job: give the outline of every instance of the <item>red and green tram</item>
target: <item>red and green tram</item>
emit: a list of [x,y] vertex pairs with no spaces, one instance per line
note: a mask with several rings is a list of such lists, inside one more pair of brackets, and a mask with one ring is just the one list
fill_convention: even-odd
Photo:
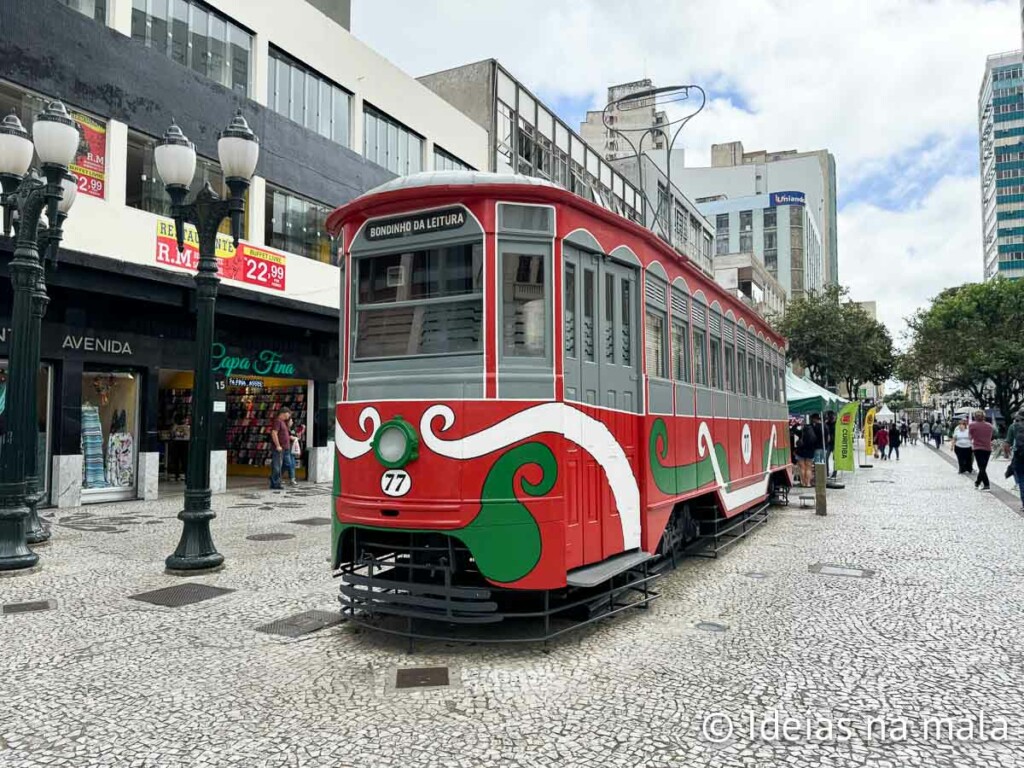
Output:
[[403,177],[365,194],[331,213],[327,228],[342,239],[341,368],[336,414],[332,552],[344,610],[353,618],[413,636],[443,636],[458,625],[482,625],[521,617],[544,622],[545,637],[553,633],[551,620],[604,614],[651,599],[651,565],[690,543],[705,525],[720,526],[765,507],[773,493],[791,485],[784,385],[784,342],[757,315],[649,230],[555,185],[531,177],[448,171]]

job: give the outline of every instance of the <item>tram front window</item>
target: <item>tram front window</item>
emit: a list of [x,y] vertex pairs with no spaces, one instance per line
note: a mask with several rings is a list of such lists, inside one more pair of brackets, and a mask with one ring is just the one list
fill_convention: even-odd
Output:
[[417,356],[478,353],[482,350],[483,284],[483,243],[473,242],[369,257],[358,259],[355,298],[355,340],[354,359],[361,360]]

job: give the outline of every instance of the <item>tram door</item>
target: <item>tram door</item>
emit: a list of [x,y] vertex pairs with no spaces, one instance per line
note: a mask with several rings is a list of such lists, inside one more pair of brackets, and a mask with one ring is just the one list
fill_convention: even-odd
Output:
[[[565,245],[563,249],[564,377],[564,400],[601,407],[601,413],[589,413],[604,420],[622,445],[631,464],[635,467],[638,427],[636,415],[640,410],[640,373],[638,273],[636,269],[597,255]],[[588,452],[569,443],[566,465],[567,485],[567,555],[569,568],[603,559],[618,551],[621,544],[621,527],[612,495],[602,469]]]

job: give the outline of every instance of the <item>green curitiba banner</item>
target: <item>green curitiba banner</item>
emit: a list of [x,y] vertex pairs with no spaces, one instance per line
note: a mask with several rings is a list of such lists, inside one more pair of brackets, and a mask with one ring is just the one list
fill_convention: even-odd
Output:
[[854,446],[857,407],[857,402],[851,402],[843,407],[839,412],[836,423],[835,442],[835,469],[843,471],[854,471]]

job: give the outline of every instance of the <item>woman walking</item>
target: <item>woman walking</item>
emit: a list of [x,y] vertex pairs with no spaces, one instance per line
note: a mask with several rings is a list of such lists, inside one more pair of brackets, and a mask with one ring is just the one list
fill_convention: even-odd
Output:
[[973,474],[973,464],[971,440],[969,432],[968,421],[966,417],[961,419],[953,434],[952,449],[957,456],[958,464],[958,474]]
[[819,448],[818,433],[814,426],[808,422],[801,428],[796,449],[801,482],[802,487],[813,487],[813,463],[816,452]]
[[943,440],[942,427],[940,423],[936,421],[931,426],[931,436],[935,444],[936,449],[941,449],[941,445]]
[[987,466],[991,455],[994,427],[986,421],[984,411],[978,409],[974,414],[974,420],[969,427],[969,432],[974,456],[978,469],[978,476],[975,482],[975,487],[985,491],[990,490],[990,483],[987,473]]
[[887,427],[884,425],[876,432],[875,439],[880,460],[888,460],[887,447],[889,443],[889,432]]

